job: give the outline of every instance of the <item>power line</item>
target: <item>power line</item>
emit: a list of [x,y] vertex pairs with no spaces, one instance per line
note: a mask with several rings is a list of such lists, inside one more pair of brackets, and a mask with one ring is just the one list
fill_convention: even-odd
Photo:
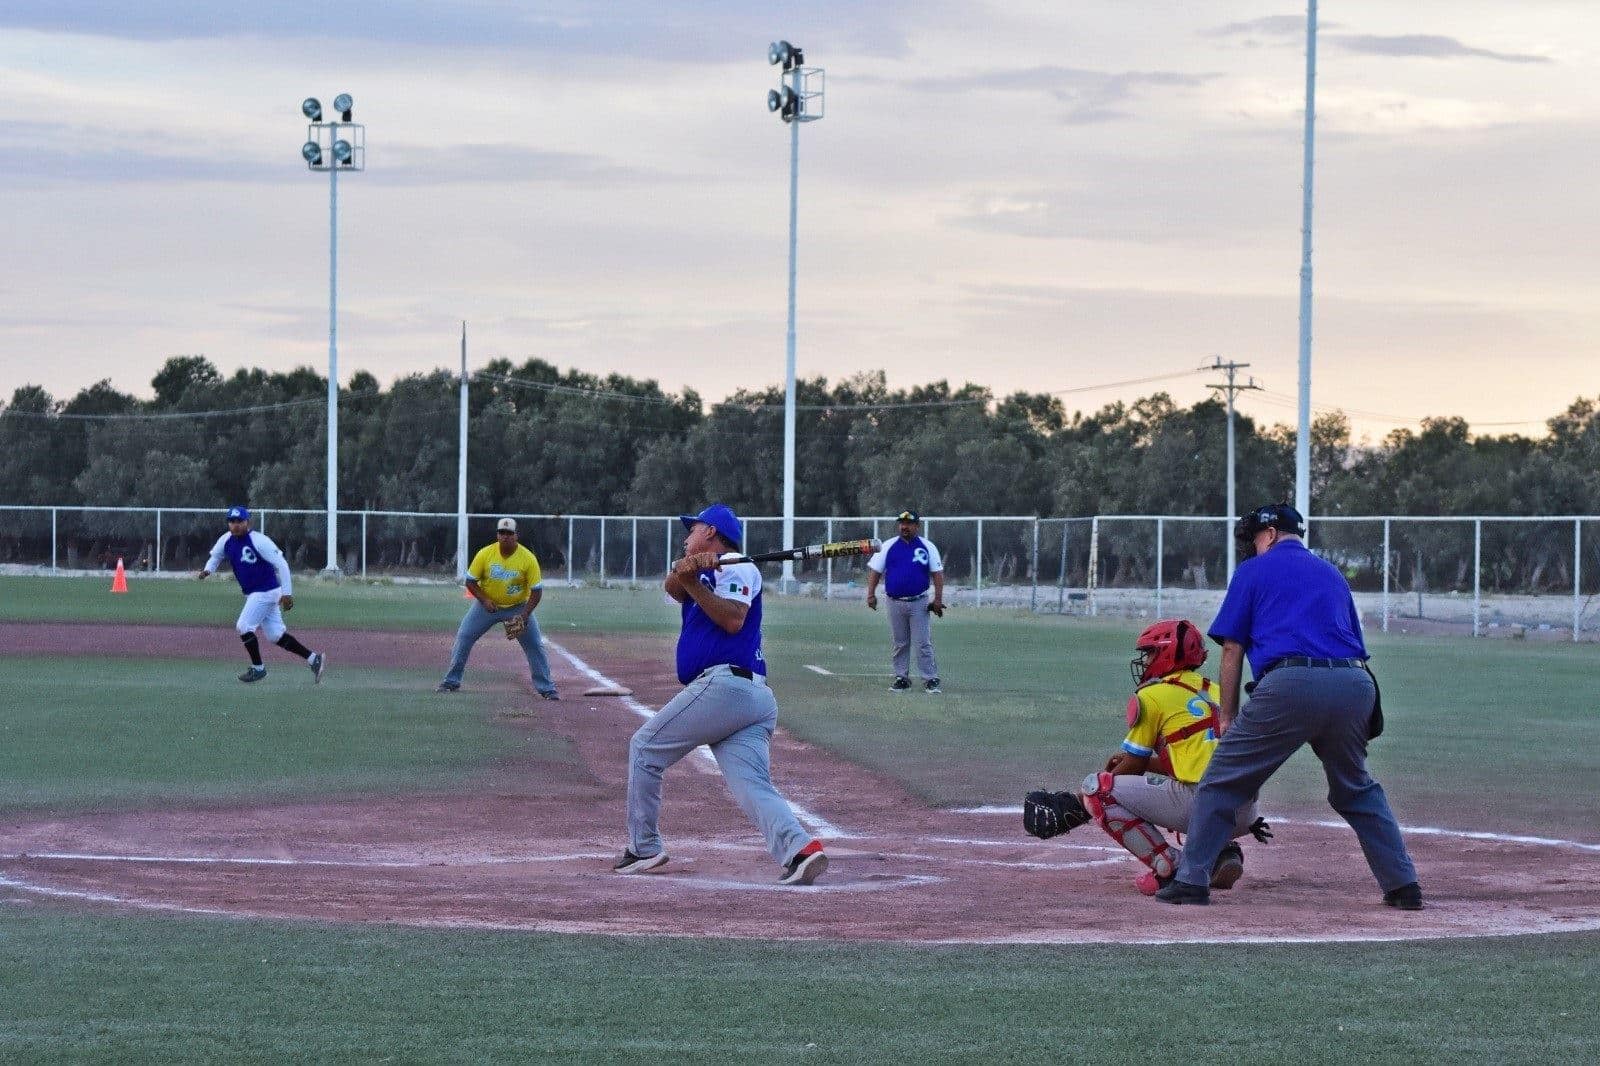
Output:
[[[1421,424],[1430,418],[1441,417],[1432,415],[1419,417],[1322,404],[1312,404],[1314,409],[1323,413],[1339,413],[1408,424]],[[1536,425],[1546,425],[1547,419],[1539,419],[1500,421],[1469,421],[1471,425],[1481,427],[1510,427]],[[1269,403],[1278,406],[1298,406],[1298,399],[1285,394],[1263,389],[1262,393]]]

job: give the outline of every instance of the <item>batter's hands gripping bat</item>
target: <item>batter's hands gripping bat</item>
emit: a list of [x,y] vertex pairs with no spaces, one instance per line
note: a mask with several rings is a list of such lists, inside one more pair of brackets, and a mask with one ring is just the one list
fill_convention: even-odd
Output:
[[800,561],[868,555],[876,553],[879,549],[879,542],[871,539],[841,541],[786,549],[754,555],[720,558],[718,566],[745,562],[760,563],[782,561]]

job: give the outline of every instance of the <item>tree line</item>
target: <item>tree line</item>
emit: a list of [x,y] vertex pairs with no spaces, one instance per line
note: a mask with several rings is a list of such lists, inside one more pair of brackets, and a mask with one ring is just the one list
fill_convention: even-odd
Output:
[[[796,512],[805,515],[889,515],[909,506],[930,514],[1074,516],[1117,513],[1220,515],[1226,508],[1226,407],[1216,398],[1181,407],[1165,393],[1070,414],[1056,395],[1021,392],[998,398],[983,385],[940,382],[891,390],[883,372],[872,370],[832,383],[817,377],[797,384]],[[692,388],[669,394],[655,381],[561,369],[541,359],[497,359],[473,375],[469,396],[468,510],[489,513],[669,514],[717,498],[751,515],[782,513],[783,387],[742,391],[709,405]],[[0,501],[16,504],[112,506],[217,506],[244,500],[255,507],[320,509],[325,503],[326,379],[307,367],[283,373],[243,368],[226,377],[203,356],[171,357],[151,381],[154,397],[142,399],[101,381],[62,401],[36,385],[19,388],[0,412]],[[1396,429],[1376,443],[1354,442],[1344,414],[1320,415],[1312,425],[1312,496],[1316,515],[1600,514],[1600,405],[1581,397],[1550,420],[1544,437],[1475,435],[1460,417],[1430,418],[1418,430]],[[357,372],[340,395],[340,509],[453,512],[457,490],[458,378],[443,370],[401,378],[385,389],[369,372]],[[1294,429],[1239,413],[1235,419],[1238,503],[1293,498]],[[1558,536],[1543,553],[1531,546],[1519,556],[1517,581],[1559,579]],[[1418,533],[1418,579],[1449,583],[1450,574],[1427,575],[1429,554],[1461,555],[1442,543],[1459,532],[1441,529],[1431,545]],[[1195,566],[1214,556],[1216,536],[1196,534]],[[1129,567],[1152,552],[1130,544]]]

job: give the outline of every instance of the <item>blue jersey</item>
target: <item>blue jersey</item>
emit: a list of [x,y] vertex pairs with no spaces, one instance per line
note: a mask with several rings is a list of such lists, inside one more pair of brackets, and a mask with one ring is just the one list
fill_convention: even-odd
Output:
[[1282,540],[1264,553],[1239,564],[1209,634],[1214,640],[1232,640],[1243,645],[1255,678],[1286,655],[1326,658],[1367,658],[1360,621],[1348,583],[1336,567],[1313,554],[1299,540]]
[[908,541],[898,536],[885,544],[869,561],[868,567],[884,575],[885,594],[891,597],[907,597],[918,596],[927,591],[931,583],[931,574],[943,571],[942,560],[936,547],[929,541],[919,536]]
[[206,569],[214,573],[224,555],[229,561],[242,592],[248,594],[282,588],[286,594],[292,593],[290,573],[286,560],[274,542],[264,534],[252,530],[239,537],[224,533],[212,550]]
[[767,671],[761,648],[761,573],[755,564],[741,563],[699,573],[698,580],[718,596],[746,604],[749,608],[743,625],[738,632],[730,634],[714,623],[693,599],[681,605],[682,625],[676,651],[677,676],[680,682],[686,684],[708,668],[719,665],[738,666],[764,676]]

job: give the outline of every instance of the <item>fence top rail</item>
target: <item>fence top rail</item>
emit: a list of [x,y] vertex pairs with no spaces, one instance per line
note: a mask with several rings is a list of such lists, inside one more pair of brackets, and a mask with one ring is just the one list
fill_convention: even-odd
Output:
[[[1414,515],[1392,514],[1356,515],[1311,515],[1310,524],[1389,521],[1446,523],[1475,522],[1600,522],[1600,514],[1507,515],[1499,514],[1461,515]],[[1235,516],[1155,514],[1104,514],[1085,516],[983,515],[950,515],[926,514],[923,522],[1033,522],[1037,523],[1155,521],[1213,522],[1230,523],[1237,520]],[[203,507],[23,504],[0,504],[0,511],[50,511],[74,513],[147,513],[156,512],[221,516],[225,509],[214,505]],[[503,512],[467,512],[469,519],[493,519],[507,515],[535,520],[601,520],[676,521],[678,515]],[[418,511],[341,508],[336,513],[343,516],[402,517],[454,519],[460,516],[456,511]],[[795,515],[796,522],[893,522],[894,515]],[[297,508],[264,506],[251,509],[254,514],[319,516],[326,515],[326,508]],[[782,522],[783,516],[746,515],[744,522]]]

